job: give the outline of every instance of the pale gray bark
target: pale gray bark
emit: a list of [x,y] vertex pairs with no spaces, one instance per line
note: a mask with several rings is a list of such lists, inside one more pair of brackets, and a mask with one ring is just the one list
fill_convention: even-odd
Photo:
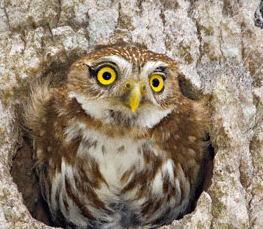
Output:
[[[50,228],[32,217],[23,203],[22,196],[13,182],[10,173],[13,158],[21,141],[21,133],[14,123],[12,105],[20,100],[14,101],[15,88],[20,88],[24,81],[40,77],[46,72],[52,72],[54,77],[59,77],[72,61],[93,49],[96,45],[106,45],[120,42],[139,43],[156,52],[165,53],[179,62],[181,75],[187,79],[194,89],[191,93],[205,101],[211,115],[210,137],[215,150],[214,167],[212,183],[207,192],[203,192],[193,213],[165,228],[262,228],[263,220],[263,31],[254,25],[254,14],[259,4],[259,0],[221,0],[217,1],[157,0],[67,0],[0,0],[0,7],[0,203],[0,228]],[[58,73],[54,74],[54,68]]]

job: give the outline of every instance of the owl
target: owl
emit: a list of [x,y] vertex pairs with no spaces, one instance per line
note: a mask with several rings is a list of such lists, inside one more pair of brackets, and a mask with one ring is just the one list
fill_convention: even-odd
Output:
[[198,102],[188,99],[181,93],[178,81],[178,66],[176,62],[163,54],[159,54],[140,48],[132,46],[118,47],[120,46],[99,49],[76,61],[69,69],[66,81],[61,87],[53,88],[45,82],[33,86],[29,101],[24,112],[25,125],[30,131],[30,135],[34,143],[36,166],[42,194],[48,205],[54,224],[67,228],[90,229],[156,228],[169,223],[187,212],[199,184],[204,157],[204,148],[203,139],[206,129],[207,122],[205,109]]

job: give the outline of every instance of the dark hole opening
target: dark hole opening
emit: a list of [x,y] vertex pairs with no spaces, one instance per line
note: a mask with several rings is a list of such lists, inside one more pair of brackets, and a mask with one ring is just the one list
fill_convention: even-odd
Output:
[[199,100],[200,93],[197,89],[193,87],[191,82],[181,74],[178,77],[178,81],[180,89],[183,95],[188,98],[192,100]]
[[179,216],[178,219],[184,218],[183,217],[184,215],[189,214],[195,210],[197,203],[198,200],[203,191],[207,191],[212,183],[213,169],[214,152],[214,148],[211,143],[209,134],[208,133],[204,139],[204,140],[207,145],[207,146],[204,153],[204,158],[203,165],[201,171],[201,179],[199,184],[196,189],[194,198],[189,206],[187,211],[186,214]]
[[47,205],[41,194],[37,176],[34,167],[34,161],[32,157],[32,144],[30,140],[27,136],[23,136],[23,147],[19,148],[13,160],[12,166],[10,171],[13,178],[14,183],[16,183],[18,189],[22,194],[25,206],[27,207],[33,217],[38,220],[41,221],[50,226],[54,226],[51,219]]

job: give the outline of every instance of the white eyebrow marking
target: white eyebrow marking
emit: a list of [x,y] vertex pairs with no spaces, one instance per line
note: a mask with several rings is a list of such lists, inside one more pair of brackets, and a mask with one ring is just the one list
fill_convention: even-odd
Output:
[[151,60],[147,62],[146,63],[142,68],[141,72],[141,76],[144,78],[144,77],[148,77],[156,68],[161,66],[165,67],[169,65],[168,64],[164,62],[160,61],[151,61]]
[[107,56],[100,60],[106,61],[110,61],[115,63],[118,67],[124,76],[125,74],[126,76],[131,74],[132,72],[132,63],[131,63],[124,58],[116,55],[109,55],[111,56]]

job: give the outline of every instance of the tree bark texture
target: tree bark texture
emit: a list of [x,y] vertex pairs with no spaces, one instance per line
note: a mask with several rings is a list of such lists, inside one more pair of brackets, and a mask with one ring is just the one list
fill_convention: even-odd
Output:
[[202,193],[193,212],[163,228],[238,228],[262,228],[263,222],[263,49],[262,10],[259,0],[206,0],[176,0],[57,0],[0,0],[0,202],[0,228],[53,228],[33,218],[24,203],[26,202],[14,181],[17,177],[12,178],[10,171],[16,167],[18,174],[25,171],[25,163],[13,163],[16,154],[23,144],[21,131],[15,120],[14,105],[22,102],[24,83],[50,74],[57,81],[63,80],[66,70],[72,62],[100,45],[109,45],[119,43],[140,44],[153,51],[166,54],[176,60],[180,67],[179,71],[188,95],[204,101],[211,117],[209,133],[215,154],[212,183],[208,190]]

